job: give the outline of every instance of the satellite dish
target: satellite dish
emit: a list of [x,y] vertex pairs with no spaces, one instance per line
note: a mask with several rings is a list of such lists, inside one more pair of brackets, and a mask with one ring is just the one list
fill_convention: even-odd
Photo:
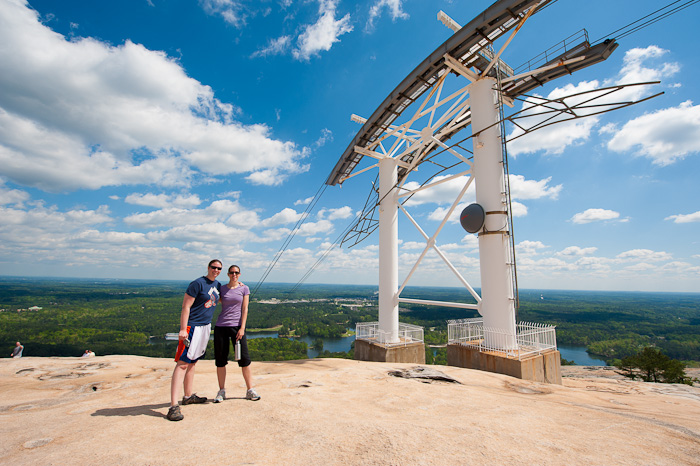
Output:
[[474,203],[464,208],[460,216],[460,222],[463,228],[469,233],[476,233],[483,227],[485,219],[485,212],[483,208],[480,204]]

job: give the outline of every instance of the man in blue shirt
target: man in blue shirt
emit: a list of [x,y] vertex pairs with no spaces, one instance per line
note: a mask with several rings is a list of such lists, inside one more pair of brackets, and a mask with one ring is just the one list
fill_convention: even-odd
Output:
[[184,418],[180,410],[178,403],[181,385],[184,385],[184,395],[181,405],[201,403],[207,402],[207,398],[197,396],[193,391],[193,384],[196,362],[204,356],[209,339],[212,317],[220,296],[220,284],[216,279],[222,270],[222,263],[218,260],[209,261],[207,275],[199,278],[190,283],[183,299],[180,322],[179,341],[175,359],[176,364],[171,381],[171,405],[166,418],[172,421],[178,421]]

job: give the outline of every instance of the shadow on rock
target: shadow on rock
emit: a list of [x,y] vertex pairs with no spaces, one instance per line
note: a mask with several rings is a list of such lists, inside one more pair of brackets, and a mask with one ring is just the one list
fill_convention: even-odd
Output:
[[116,408],[106,408],[97,410],[90,416],[142,416],[140,415],[159,417],[164,417],[163,413],[156,411],[157,409],[161,409],[169,407],[169,403],[161,403],[159,404],[154,404],[137,406]]

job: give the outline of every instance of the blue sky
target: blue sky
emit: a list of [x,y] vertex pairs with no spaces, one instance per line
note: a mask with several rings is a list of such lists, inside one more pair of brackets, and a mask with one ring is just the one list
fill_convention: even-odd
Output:
[[[203,272],[210,257],[241,265],[244,281],[253,282],[259,278],[361,125],[349,120],[352,113],[368,117],[403,78],[453,32],[435,19],[441,9],[463,26],[489,5],[491,1],[372,0],[368,1],[108,0],[0,0],[0,275],[166,279],[191,279]],[[607,61],[532,91],[548,97],[617,83],[661,80],[640,95],[664,91],[664,95],[630,108],[533,133],[509,145],[520,288],[600,290],[698,291],[700,282],[700,185],[700,99],[695,77],[700,71],[695,31],[700,5],[696,5],[620,40],[620,46]],[[501,57],[514,68],[585,27],[593,42],[662,6],[659,2],[638,0],[586,1],[560,0],[531,18]],[[369,172],[327,189],[267,281],[296,283],[363,206],[376,172]],[[377,284],[377,235],[354,247],[334,249],[307,282]],[[472,285],[479,286],[477,241],[450,221],[437,242]],[[415,200],[410,213],[430,232],[460,188],[447,183],[438,193]],[[409,284],[459,286],[457,281],[436,256],[428,256]],[[405,218],[400,218],[400,281],[420,252],[417,233]]]

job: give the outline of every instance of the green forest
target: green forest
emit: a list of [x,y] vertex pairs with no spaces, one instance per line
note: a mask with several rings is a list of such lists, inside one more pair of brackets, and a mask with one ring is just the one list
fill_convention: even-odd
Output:
[[[158,357],[174,357],[175,342],[164,340],[164,334],[178,331],[181,305],[187,282],[166,281],[5,278],[0,278],[0,346],[4,348],[3,357],[8,357],[16,341],[22,341],[25,356],[80,356],[87,348],[99,355],[130,354]],[[587,347],[589,353],[612,363],[636,355],[645,347],[656,347],[669,357],[693,366],[700,365],[700,293],[641,293],[521,290],[517,320],[557,325],[557,344]],[[302,336],[323,338],[343,336],[359,322],[377,320],[377,288],[370,286],[323,285],[305,285],[290,294],[290,284],[265,284],[251,299],[247,328],[249,333],[259,330],[273,330],[285,338],[261,338],[248,340],[253,360],[285,360],[306,358],[307,344],[294,338]],[[447,320],[478,316],[476,311],[414,304],[401,304],[400,321],[424,326],[426,345],[444,345],[447,341]],[[448,301],[474,302],[465,290],[452,288],[423,287],[403,290],[402,296]],[[427,348],[427,363],[445,364],[445,350]],[[348,353],[321,352],[320,357],[352,357],[352,350]],[[207,351],[207,357],[213,357],[213,351]]]

